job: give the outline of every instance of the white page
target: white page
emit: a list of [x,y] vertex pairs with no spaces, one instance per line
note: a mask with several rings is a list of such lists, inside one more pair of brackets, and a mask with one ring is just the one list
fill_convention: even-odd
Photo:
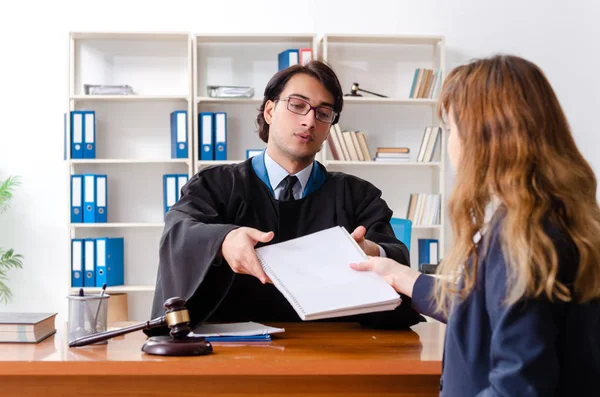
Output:
[[385,280],[373,272],[359,272],[350,268],[348,264],[365,261],[367,257],[345,229],[340,227],[334,227],[329,229],[277,244],[261,247],[255,250],[264,269],[275,285],[289,301],[302,319],[337,317],[342,312],[358,313],[391,310],[400,303],[400,296]]
[[271,327],[259,323],[251,322],[244,322],[240,323],[208,324],[204,324],[196,328],[190,335],[191,336],[213,337],[218,336],[245,336],[262,335],[280,333],[286,331],[282,328]]

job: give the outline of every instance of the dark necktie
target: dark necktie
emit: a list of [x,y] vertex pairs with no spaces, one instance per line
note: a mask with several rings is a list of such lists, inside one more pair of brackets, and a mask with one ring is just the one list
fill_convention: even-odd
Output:
[[288,175],[284,180],[284,186],[279,199],[281,201],[288,201],[295,200],[294,196],[293,195],[293,188],[297,181],[298,183],[298,179],[296,176],[292,175]]

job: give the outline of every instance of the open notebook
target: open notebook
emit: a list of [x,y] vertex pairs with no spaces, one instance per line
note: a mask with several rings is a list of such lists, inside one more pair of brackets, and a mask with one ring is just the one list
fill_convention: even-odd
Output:
[[348,232],[342,227],[338,226],[288,241],[258,248],[255,250],[265,272],[294,308],[302,320],[311,320],[345,316],[369,312],[392,310],[398,306],[401,300],[399,294],[379,276],[372,272],[359,272],[350,268],[348,264],[365,261],[367,257]]

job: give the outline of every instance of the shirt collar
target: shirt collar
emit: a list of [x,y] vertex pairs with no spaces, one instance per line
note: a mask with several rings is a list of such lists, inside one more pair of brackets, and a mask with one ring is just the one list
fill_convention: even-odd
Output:
[[[269,156],[267,150],[265,150],[265,154],[264,161],[267,172],[272,189],[275,190],[281,182],[289,173],[285,169]],[[301,184],[303,193],[305,189],[311,174],[314,162],[311,162],[307,167],[295,174],[292,174],[297,177]]]

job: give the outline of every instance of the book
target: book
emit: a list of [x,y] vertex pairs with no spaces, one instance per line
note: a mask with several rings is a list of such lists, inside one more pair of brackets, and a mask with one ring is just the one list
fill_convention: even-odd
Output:
[[369,259],[345,228],[338,226],[280,243],[254,249],[265,272],[275,286],[288,300],[302,320],[312,320],[346,316],[370,312],[393,310],[401,303],[400,295],[381,277],[373,272],[362,272],[353,270],[349,265]]
[[338,154],[341,150],[342,155],[340,156],[340,160],[349,161],[351,160],[349,152],[345,142],[341,128],[338,123],[330,127],[333,131],[334,137],[334,142],[338,149]]
[[338,151],[338,145],[335,144],[334,139],[337,139],[337,136],[332,132],[331,131],[327,138],[327,144],[330,149],[332,156],[334,160],[340,160],[341,158],[340,154]]
[[352,161],[359,161],[358,152],[357,154],[357,149],[354,145],[353,138],[352,140],[353,132],[351,131],[343,131],[342,134],[344,141],[349,153],[349,160]]
[[377,153],[402,153],[406,154],[410,153],[410,149],[407,147],[378,147],[377,149]]
[[360,149],[363,153],[364,161],[371,161],[371,158],[368,146],[366,139],[366,135],[362,132],[357,130],[356,135],[359,143]]
[[369,156],[367,156],[367,158],[364,157],[362,149],[358,140],[357,133],[356,131],[350,131],[350,135],[352,142],[353,145],[356,151],[358,159],[358,161],[363,161],[370,160]]
[[56,333],[55,322],[55,318],[58,313],[0,313],[0,342],[25,343],[37,343]]

